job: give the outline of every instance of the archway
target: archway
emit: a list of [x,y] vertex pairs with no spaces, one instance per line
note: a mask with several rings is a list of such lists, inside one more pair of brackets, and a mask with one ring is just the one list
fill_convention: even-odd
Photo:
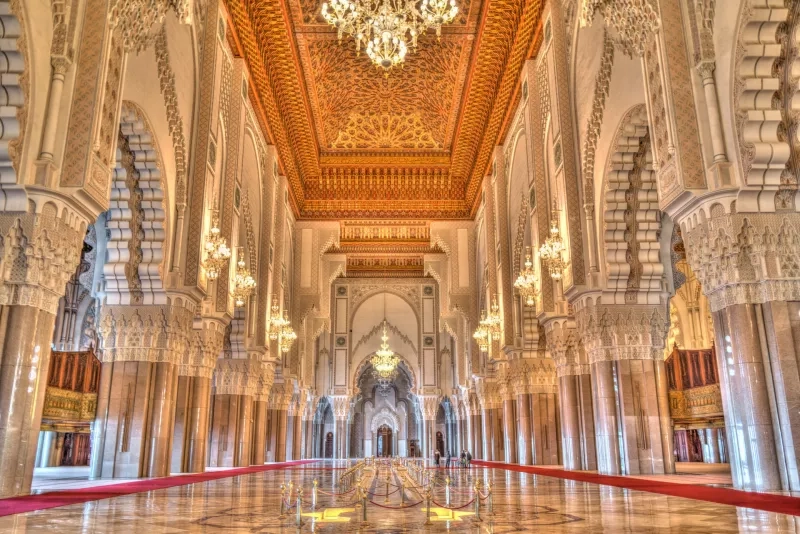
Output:
[[379,427],[377,433],[377,447],[376,456],[381,457],[391,457],[393,454],[392,442],[393,444],[393,433],[392,428],[385,424]]

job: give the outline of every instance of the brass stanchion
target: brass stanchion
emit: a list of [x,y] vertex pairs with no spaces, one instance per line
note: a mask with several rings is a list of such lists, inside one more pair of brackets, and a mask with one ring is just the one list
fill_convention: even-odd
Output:
[[282,483],[280,486],[281,491],[280,500],[280,513],[279,518],[283,519],[284,518],[285,518],[285,484]]
[[431,490],[430,485],[426,490],[426,499],[427,503],[426,518],[425,525],[430,525],[431,523]]
[[312,497],[312,509],[316,509],[317,499],[318,484],[318,480],[315,478],[313,482]]
[[480,512],[480,481],[481,480],[477,479],[474,486],[475,498],[475,503],[474,507],[475,513],[475,521],[481,521]]
[[450,489],[451,480],[449,476],[447,476],[446,479],[446,486],[445,490],[446,496],[446,504],[448,507],[451,506],[451,487]]
[[362,508],[362,526],[368,525],[367,514],[367,494],[366,489],[362,487],[360,491],[361,491]]
[[299,529],[303,524],[302,519],[302,499],[303,491],[301,487],[297,488],[296,511],[296,525]]
[[487,482],[488,502],[488,515],[494,515],[493,512],[493,495],[491,482]]
[[405,484],[402,480],[400,489],[401,495],[401,506],[404,506],[405,504]]

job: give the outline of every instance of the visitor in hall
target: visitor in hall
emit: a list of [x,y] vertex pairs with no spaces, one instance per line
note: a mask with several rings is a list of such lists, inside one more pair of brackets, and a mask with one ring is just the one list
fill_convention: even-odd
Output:
[[471,453],[467,450],[466,451],[466,467],[468,467],[469,468],[471,463],[472,457]]
[[437,468],[438,467],[439,467],[440,460],[440,456],[441,456],[440,452],[437,448],[434,453],[434,462]]
[[448,453],[446,457],[446,468],[449,469],[451,465],[451,455],[448,451]]
[[466,449],[462,449],[462,451],[460,457],[460,464],[462,468],[466,468],[467,464],[467,456]]

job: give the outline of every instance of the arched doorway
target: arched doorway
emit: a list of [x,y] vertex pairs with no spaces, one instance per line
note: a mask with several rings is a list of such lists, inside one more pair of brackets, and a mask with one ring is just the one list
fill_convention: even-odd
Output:
[[327,432],[325,440],[325,445],[324,458],[333,458],[333,432]]
[[388,457],[392,456],[392,444],[393,430],[387,425],[381,425],[378,430],[377,435],[377,456],[382,457]]
[[443,435],[441,431],[437,431],[436,434],[436,449],[438,449],[442,458],[445,454],[445,445]]

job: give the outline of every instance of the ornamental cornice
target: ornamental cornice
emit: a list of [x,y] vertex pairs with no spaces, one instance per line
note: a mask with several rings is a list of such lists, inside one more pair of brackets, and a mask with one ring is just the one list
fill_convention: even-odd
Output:
[[717,204],[711,207],[708,219],[703,211],[688,219],[683,231],[688,260],[708,297],[711,310],[718,311],[734,304],[753,304],[800,299],[800,214],[792,212],[786,213],[724,213],[722,206]]
[[101,350],[103,362],[137,361],[142,362],[184,364],[183,357],[189,353],[193,316],[192,309],[170,303],[163,305],[140,306],[120,305],[101,305],[98,330],[99,346]]
[[583,307],[575,311],[575,320],[580,337],[587,355],[588,365],[600,361],[610,361],[652,359],[656,360],[663,359],[663,351],[668,325],[665,307],[660,305],[597,304]]
[[0,287],[0,305],[21,305],[34,307],[48,313],[55,314],[66,283],[74,273],[80,260],[81,247],[86,229],[85,219],[72,210],[62,207],[64,216],[58,217],[58,209],[53,202],[46,202],[39,213],[20,213],[6,212],[0,213],[0,265],[2,269],[2,283]]

